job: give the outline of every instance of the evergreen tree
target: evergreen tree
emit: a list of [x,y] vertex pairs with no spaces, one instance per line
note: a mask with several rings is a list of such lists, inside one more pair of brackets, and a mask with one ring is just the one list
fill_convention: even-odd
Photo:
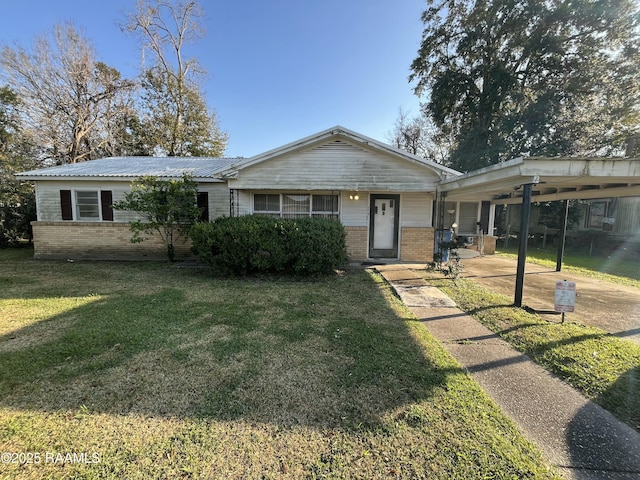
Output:
[[637,80],[640,69],[640,16],[638,4],[632,0],[430,0],[422,17],[425,27],[418,55],[412,64],[410,80],[417,80],[415,93],[426,97],[426,112],[443,134],[454,137],[451,153],[452,166],[464,172],[521,155],[542,156],[567,155],[607,155],[623,151],[625,140],[639,126],[640,86]]
[[36,163],[30,144],[22,134],[20,127],[19,98],[10,87],[0,87],[0,246],[16,245],[23,239],[31,239],[31,233],[30,222],[36,219],[34,189],[31,183],[18,180],[14,177],[15,173],[34,168]]

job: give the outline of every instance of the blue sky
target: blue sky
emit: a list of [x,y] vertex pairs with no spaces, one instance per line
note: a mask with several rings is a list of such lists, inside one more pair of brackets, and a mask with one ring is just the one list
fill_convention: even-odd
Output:
[[[205,36],[188,49],[188,53],[197,58],[208,72],[203,84],[208,106],[216,111],[222,128],[230,135],[227,156],[252,156],[336,125],[341,125],[378,140],[385,142],[401,107],[413,115],[419,114],[419,99],[413,95],[412,85],[408,83],[409,67],[417,53],[423,27],[419,18],[427,2],[421,0],[199,0],[204,12]],[[69,20],[82,29],[95,48],[99,59],[130,77],[139,72],[140,52],[135,38],[121,32],[118,25],[135,6],[135,0],[108,0],[103,2],[83,0],[3,0],[0,22],[0,44],[30,46],[35,37],[50,32],[54,24]]]

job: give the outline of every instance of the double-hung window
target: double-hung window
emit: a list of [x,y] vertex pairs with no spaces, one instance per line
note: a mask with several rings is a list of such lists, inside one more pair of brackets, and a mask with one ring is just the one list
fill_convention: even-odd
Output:
[[100,220],[100,213],[98,193],[97,191],[75,191],[77,216],[79,220]]
[[286,218],[321,217],[338,219],[338,195],[320,194],[281,193],[283,194],[254,194],[253,201],[253,213],[261,215]]
[[69,190],[61,190],[60,194],[61,214],[62,220],[95,221],[113,221],[112,192],[107,190],[77,190],[73,191]]
[[312,211],[311,213],[313,217],[330,218],[338,219],[338,195],[312,195]]
[[254,194],[254,204],[253,209],[254,213],[259,214],[265,216],[269,216],[280,217],[280,194]]

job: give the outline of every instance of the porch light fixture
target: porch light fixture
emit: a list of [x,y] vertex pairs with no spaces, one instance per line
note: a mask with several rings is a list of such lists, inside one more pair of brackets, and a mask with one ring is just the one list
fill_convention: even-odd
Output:
[[350,200],[356,200],[356,202],[360,198],[357,192],[353,194],[352,194],[349,196]]
[[[449,215],[449,222],[451,225],[451,229],[455,228],[453,222],[453,217],[455,213],[456,210],[454,209],[448,209],[447,211]],[[456,226],[457,228],[457,225]]]

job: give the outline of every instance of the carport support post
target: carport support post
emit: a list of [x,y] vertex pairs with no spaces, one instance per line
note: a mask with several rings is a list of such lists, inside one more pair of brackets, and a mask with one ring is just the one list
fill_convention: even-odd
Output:
[[569,200],[564,200],[562,213],[561,211],[560,216],[560,223],[559,227],[560,235],[557,252],[556,273],[561,271],[564,252],[566,238],[567,224],[569,204]]
[[532,184],[523,184],[523,192],[521,214],[519,238],[519,243],[518,258],[516,280],[514,304],[517,307],[522,307],[522,302],[525,267],[526,261],[530,213],[532,189]]

